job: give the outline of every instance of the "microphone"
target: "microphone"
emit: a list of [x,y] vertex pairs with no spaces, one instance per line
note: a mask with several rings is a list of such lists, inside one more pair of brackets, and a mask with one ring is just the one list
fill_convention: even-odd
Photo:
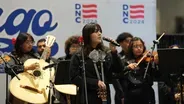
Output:
[[116,41],[110,38],[106,37],[102,37],[102,39],[106,41],[111,43],[116,46],[120,46]]
[[50,64],[44,67],[43,66],[43,70],[46,70],[47,68],[51,68],[57,65],[59,63],[52,63],[54,64]]

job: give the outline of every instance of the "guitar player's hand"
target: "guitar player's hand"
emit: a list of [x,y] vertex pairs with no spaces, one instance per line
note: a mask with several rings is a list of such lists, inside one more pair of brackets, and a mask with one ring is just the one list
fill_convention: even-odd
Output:
[[101,89],[105,90],[106,88],[106,86],[104,82],[99,80],[98,83],[98,87]]
[[37,68],[41,67],[39,65],[39,63],[34,63],[29,66],[24,67],[24,71],[37,69]]
[[48,60],[51,54],[51,48],[49,46],[47,49],[47,53],[46,57]]

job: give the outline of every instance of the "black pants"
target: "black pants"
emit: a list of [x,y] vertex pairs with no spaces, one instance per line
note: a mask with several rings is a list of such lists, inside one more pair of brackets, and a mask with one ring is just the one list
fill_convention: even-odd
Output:
[[155,96],[153,88],[150,86],[151,87],[147,87],[141,86],[143,87],[138,87],[130,88],[127,92],[125,96],[125,104],[155,104]]

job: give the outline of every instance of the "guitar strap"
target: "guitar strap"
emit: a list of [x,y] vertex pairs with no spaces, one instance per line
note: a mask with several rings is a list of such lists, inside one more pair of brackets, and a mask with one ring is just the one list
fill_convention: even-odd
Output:
[[[101,77],[100,79],[100,74],[97,67],[97,64],[94,60],[93,62],[95,70],[98,80],[100,80],[104,82],[105,84],[104,71],[103,64],[103,60],[100,60],[100,65],[101,73]],[[102,104],[106,104],[108,103],[101,98],[102,100]],[[106,89],[105,92],[103,90],[102,94],[105,94],[106,93]],[[100,92],[101,92],[101,91],[100,90]]]
[[[98,50],[94,49],[89,55],[89,58],[92,59],[95,70],[98,80],[105,81],[104,77],[104,73],[103,62],[106,55],[106,53],[100,50]],[[101,76],[100,78],[100,74],[97,67],[97,62],[100,62]]]
[[[104,77],[104,73],[103,62],[106,56],[106,53],[100,50],[93,49],[95,50],[91,51],[88,57],[92,60],[94,67],[96,75],[99,81],[100,80],[104,82],[105,81]],[[102,98],[103,96],[101,98],[101,96],[101,94],[105,94],[107,93],[103,91],[102,93],[100,89],[97,90],[99,90],[98,94],[99,96],[102,100],[102,103],[106,104],[106,102],[105,100],[104,102]],[[100,64],[100,67],[99,68],[101,72],[101,76],[100,77],[100,73],[98,69],[97,64]]]
[[102,78],[102,82],[103,80],[105,83],[104,72],[103,61],[102,60],[100,61],[101,67]]
[[[100,75],[97,67],[96,62],[93,61],[93,63],[98,80],[101,80]],[[101,70],[101,71],[103,71]],[[103,64],[103,63],[102,64]],[[102,69],[102,68],[101,68]],[[101,73],[102,73],[102,72]]]
[[98,80],[105,81],[104,74],[103,62],[102,61],[100,62],[101,68],[100,66],[101,70],[101,76],[100,78],[100,74],[98,70],[96,62],[93,61],[93,63],[95,70]]

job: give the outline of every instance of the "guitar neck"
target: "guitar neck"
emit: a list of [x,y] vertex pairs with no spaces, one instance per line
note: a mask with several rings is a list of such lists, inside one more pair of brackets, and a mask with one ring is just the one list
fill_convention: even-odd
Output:
[[47,55],[49,52],[49,48],[51,47],[45,47],[45,48],[40,58],[41,59],[46,60],[47,59]]

